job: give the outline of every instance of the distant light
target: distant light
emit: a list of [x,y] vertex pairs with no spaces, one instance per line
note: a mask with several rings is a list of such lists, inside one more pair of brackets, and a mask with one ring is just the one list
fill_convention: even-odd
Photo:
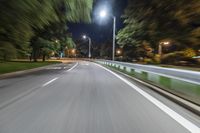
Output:
[[60,41],[56,39],[55,42],[58,43]]
[[76,53],[76,49],[72,49],[72,54],[75,54]]
[[117,54],[119,55],[123,52],[121,50],[117,50]]
[[168,41],[164,41],[159,43],[162,45],[169,45],[171,43]]
[[86,39],[88,37],[85,35],[83,35],[83,39]]
[[164,42],[164,45],[169,45],[170,42]]
[[100,13],[100,17],[104,18],[105,16],[106,18],[107,14],[106,10],[102,10]]

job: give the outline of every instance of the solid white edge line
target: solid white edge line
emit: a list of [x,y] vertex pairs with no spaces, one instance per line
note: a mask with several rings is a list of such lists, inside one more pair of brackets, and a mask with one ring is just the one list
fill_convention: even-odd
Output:
[[46,86],[58,79],[58,77],[55,78],[49,81],[44,84],[43,85],[44,88]]
[[68,72],[74,69],[78,64],[78,61],[74,66],[67,70],[66,72]]
[[124,82],[135,90],[151,102],[164,112],[167,114],[176,121],[184,127],[189,131],[192,133],[200,133],[200,128],[182,116],[176,112],[171,109],[167,106],[149,94],[142,90],[138,87],[130,82],[124,78],[120,76],[112,71],[98,64],[95,64],[98,66],[109,72]]

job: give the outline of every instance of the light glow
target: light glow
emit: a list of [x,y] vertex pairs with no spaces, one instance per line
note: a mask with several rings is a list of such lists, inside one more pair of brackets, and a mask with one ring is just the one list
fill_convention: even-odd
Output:
[[88,37],[85,35],[83,35],[83,39],[86,39]]
[[100,13],[100,17],[104,18],[105,16],[106,18],[107,14],[106,10],[102,10]]
[[164,45],[169,45],[169,42],[164,42]]
[[118,55],[121,54],[121,50],[117,50],[117,53]]
[[72,51],[72,54],[74,54],[76,53],[76,49],[72,49],[71,53]]

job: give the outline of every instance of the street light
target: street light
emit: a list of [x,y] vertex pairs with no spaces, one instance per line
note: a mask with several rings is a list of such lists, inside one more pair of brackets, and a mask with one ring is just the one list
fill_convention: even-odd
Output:
[[116,51],[117,55],[121,55],[122,51],[119,49]]
[[59,43],[59,40],[57,39],[54,41],[57,43]]
[[72,54],[74,55],[76,53],[76,49],[72,49]]
[[103,9],[100,13],[100,17],[102,17],[102,18],[107,16],[107,12],[104,10]]
[[89,41],[89,52],[88,57],[91,58],[91,38],[89,36],[83,35],[83,39],[88,39]]
[[107,11],[106,10],[102,10],[99,15],[100,15],[101,18],[105,18],[107,16],[111,16],[113,19],[113,47],[112,58],[113,62],[115,59],[115,46],[116,32],[116,17],[112,15],[108,15]]
[[168,41],[163,41],[165,42],[160,42],[159,44],[159,48],[158,53],[160,56],[161,58],[162,54],[162,49],[164,48],[162,48],[164,44],[165,46],[170,44],[170,42]]

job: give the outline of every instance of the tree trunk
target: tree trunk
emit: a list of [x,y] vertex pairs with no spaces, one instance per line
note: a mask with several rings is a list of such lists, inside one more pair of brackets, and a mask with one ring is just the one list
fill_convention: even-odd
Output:
[[34,62],[37,62],[37,50],[33,49],[33,53],[32,51],[33,55],[33,58]]
[[43,61],[44,63],[46,58],[44,57],[46,57],[44,53],[43,56]]
[[30,62],[32,62],[32,60],[33,54],[31,53],[29,57]]
[[6,54],[4,54],[3,59],[5,61],[7,61],[7,57]]

